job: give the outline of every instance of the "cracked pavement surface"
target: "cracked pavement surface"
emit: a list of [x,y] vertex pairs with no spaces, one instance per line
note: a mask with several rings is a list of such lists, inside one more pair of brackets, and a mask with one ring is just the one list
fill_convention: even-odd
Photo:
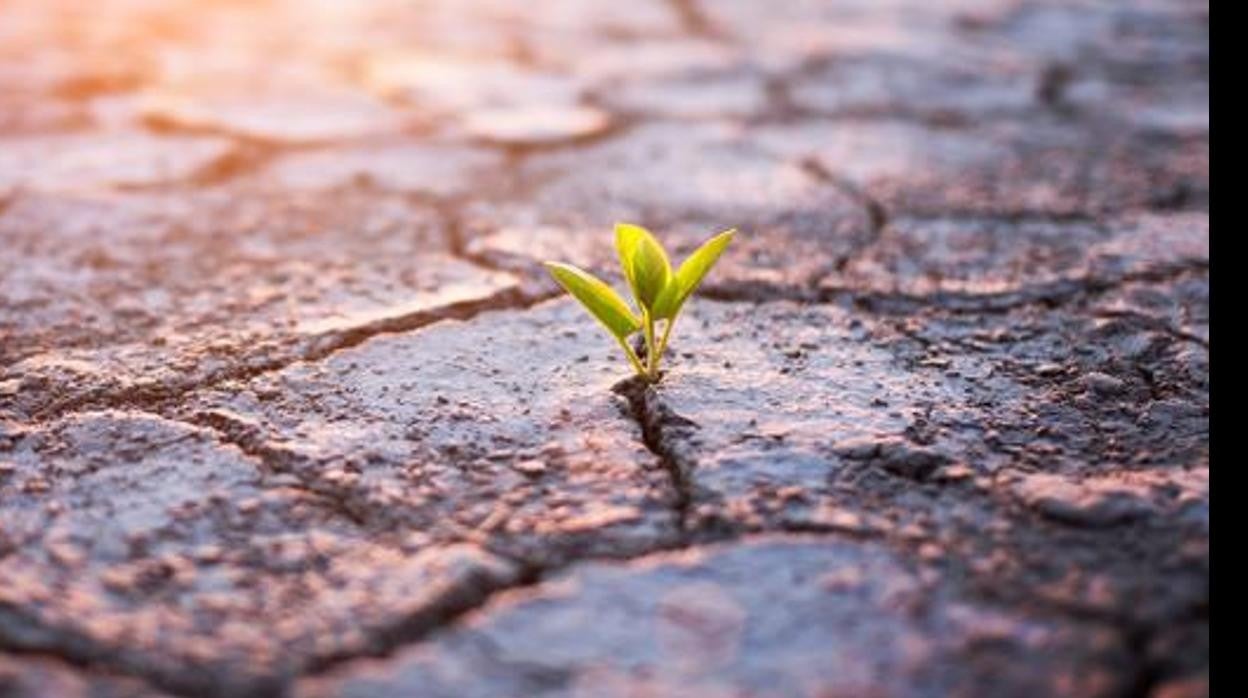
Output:
[[[1209,663],[1209,19],[1207,3],[1006,0],[765,2],[755,0],[298,2],[0,0],[0,671],[0,696],[713,696],[1207,696]],[[638,385],[611,341],[543,275],[539,262],[554,257],[615,277],[608,230],[619,219],[654,228],[678,257],[724,227],[742,231],[682,318],[658,387]]]

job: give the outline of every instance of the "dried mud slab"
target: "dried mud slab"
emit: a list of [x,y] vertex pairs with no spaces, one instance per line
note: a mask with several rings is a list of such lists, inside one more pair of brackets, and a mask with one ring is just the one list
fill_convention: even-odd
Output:
[[985,118],[1027,114],[1037,107],[1037,86],[1043,77],[1042,66],[1025,61],[997,59],[976,61],[974,68],[968,68],[963,53],[970,53],[964,45],[961,51],[951,51],[953,58],[916,57],[851,53],[827,58],[822,65],[796,77],[791,84],[791,99],[795,107],[812,115],[852,119],[904,117],[930,123],[956,123]]
[[1094,623],[1023,615],[961,599],[956,586],[876,545],[833,538],[764,537],[728,546],[715,546],[644,558],[626,564],[584,564],[526,591],[500,595],[457,627],[421,646],[385,660],[352,663],[329,675],[300,684],[294,695],[310,698],[411,694],[466,697],[506,695],[565,696],[695,695],[704,696],[764,695],[787,696],[833,695],[926,696],[973,695],[1006,690],[1020,696],[1112,696],[1125,689],[1121,671],[1128,655],[1116,633]]
[[128,132],[27,136],[12,140],[0,138],[0,195],[21,192],[90,192],[115,188],[136,188],[188,181],[219,166],[231,156],[233,146],[228,140],[209,137],[158,136],[136,131]]
[[[21,197],[0,214],[0,232],[18,253],[0,262],[6,269],[0,285],[0,336],[5,336],[0,411],[21,415],[52,413],[72,406],[152,403],[207,382],[269,369],[353,343],[374,333],[416,327],[481,306],[513,301],[519,284],[515,276],[484,269],[451,256],[442,220],[432,207],[410,203],[401,195],[345,192],[330,199],[318,193],[260,194],[226,187],[193,193]],[[226,233],[234,242],[221,244]]]
[[[979,594],[1024,608],[1089,615],[1111,621],[1137,643],[1162,642],[1175,624],[1198,637],[1208,598],[1208,352],[1199,342],[1145,317],[1128,314],[1100,318],[1088,309],[1115,299],[1117,290],[1057,310],[1028,305],[1003,314],[952,314],[932,308],[916,317],[867,319],[833,306],[696,303],[672,351],[668,377],[655,389],[622,386],[644,427],[647,442],[661,455],[682,490],[683,524],[693,537],[773,530],[836,531],[882,540],[973,582]],[[1208,636],[1157,660],[1159,673],[1183,675],[1201,669]],[[1175,295],[1173,284],[1153,284],[1153,295]]]
[[[747,66],[745,53],[732,45],[710,39],[682,35],[678,37],[638,37],[631,41],[605,43],[589,54],[577,56],[571,67],[578,74],[598,85],[610,88],[631,85],[642,85],[658,81],[692,82],[695,78],[715,75],[724,76]],[[609,89],[602,97],[610,99]]]
[[1093,217],[1144,208],[1179,208],[1207,203],[1209,146],[1207,136],[1125,129],[1115,124],[1088,124],[1078,129],[1058,118],[1041,117],[1024,121],[990,122],[973,126],[930,126],[899,118],[844,122],[820,120],[779,127],[763,127],[754,132],[755,141],[779,156],[811,160],[832,177],[853,186],[894,216]]
[[399,133],[407,126],[404,115],[368,95],[346,90],[317,89],[260,94],[233,92],[206,95],[203,90],[187,94],[157,92],[144,97],[139,108],[140,117],[154,127],[173,130],[228,134],[239,138],[286,145],[301,145],[346,141]]
[[485,149],[427,143],[419,140],[405,139],[350,147],[336,147],[283,154],[247,178],[260,187],[280,191],[312,191],[328,193],[359,187],[445,199],[479,193],[504,165],[502,155]]
[[515,581],[518,568],[471,545],[423,545],[398,531],[383,536],[360,527],[334,500],[221,441],[213,431],[143,413],[91,411],[37,428],[6,430],[0,450],[0,546],[0,579],[0,630],[7,648],[64,657],[133,674],[178,693],[269,695],[295,673],[342,656],[376,652],[477,601],[492,589]]
[[579,142],[598,137],[607,131],[611,124],[609,113],[593,107],[559,107],[537,106],[533,107],[481,109],[469,114],[463,124],[463,130],[469,138],[488,144],[511,147],[540,147]]
[[437,121],[445,121],[452,127],[456,119],[471,118],[491,110],[520,110],[545,108],[555,110],[573,110],[582,99],[585,89],[583,82],[562,71],[542,71],[518,66],[511,62],[491,57],[479,57],[448,60],[445,56],[434,53],[404,51],[377,54],[366,59],[362,69],[364,83],[376,93],[401,102]]
[[[791,99],[797,107],[809,113],[842,118],[904,117],[934,124],[978,124],[987,119],[1026,118],[1048,112],[1066,117],[1079,129],[1099,120],[1150,131],[1199,135],[1208,133],[1208,10],[1199,3],[1146,3],[1128,7],[1086,2],[1014,3],[971,2],[942,5],[937,13],[921,3],[902,2],[888,7],[840,5],[834,8],[795,4],[785,9],[806,19],[812,36],[806,61],[790,75]],[[836,29],[819,36],[810,28],[832,20],[819,14],[836,15]],[[864,25],[874,30],[854,36],[854,28]]]
[[380,531],[411,530],[433,541],[472,540],[537,565],[559,564],[570,557],[592,554],[622,556],[671,544],[678,533],[668,475],[644,447],[637,426],[609,390],[621,367],[610,347],[570,301],[560,301],[525,312],[484,313],[469,321],[439,323],[419,332],[376,338],[327,358],[189,396],[178,410],[186,419],[216,426],[241,446],[320,491],[329,492],[366,525]]
[[777,8],[743,0],[730,0],[726,2],[701,3],[699,17],[705,33],[719,35],[744,48],[755,61],[770,71],[784,74],[830,57],[870,53],[942,61],[964,49],[965,41],[960,41],[953,31],[952,19],[970,10],[1001,8],[1001,3],[961,0],[934,6],[920,1],[904,0],[883,4],[865,1],[830,4],[815,2],[793,2]]
[[1099,220],[1007,220],[988,218],[906,218],[890,221],[877,240],[854,257],[844,268],[825,277],[819,286],[824,294],[846,293],[880,310],[908,311],[928,305],[968,311],[1001,309],[1044,300],[1055,301],[1137,280],[1145,284],[1190,272],[1198,275],[1209,265],[1209,224],[1206,212],[1166,214],[1134,214]]
[[742,120],[761,116],[771,111],[773,104],[768,95],[765,82],[760,76],[734,73],[726,76],[702,75],[694,74],[682,80],[673,79],[661,81],[626,82],[618,88],[607,90],[602,99],[614,109],[630,115],[660,119]]
[[662,124],[642,127],[595,146],[530,158],[519,173],[520,189],[514,196],[496,201],[476,201],[466,208],[465,227],[473,234],[466,250],[477,258],[530,270],[542,259],[561,259],[603,270],[617,265],[610,245],[602,245],[604,221],[644,220],[647,226],[661,233],[674,257],[681,258],[712,234],[733,226],[742,230],[733,255],[724,259],[709,284],[804,285],[838,264],[873,236],[871,215],[858,200],[792,160],[770,156],[752,145],[748,134],[735,127]]

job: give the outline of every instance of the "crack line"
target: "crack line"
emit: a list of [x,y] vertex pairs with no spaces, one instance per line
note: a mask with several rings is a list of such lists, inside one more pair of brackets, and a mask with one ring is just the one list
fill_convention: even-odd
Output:
[[645,447],[658,458],[661,465],[668,474],[675,497],[674,507],[677,518],[678,531],[685,537],[689,532],[688,516],[692,502],[693,487],[691,472],[697,462],[691,452],[693,444],[679,437],[687,437],[696,427],[695,423],[677,414],[662,401],[656,389],[637,376],[616,383],[612,390],[627,401],[630,416],[640,426]]
[[102,388],[56,401],[35,411],[30,422],[34,424],[51,421],[69,414],[100,409],[134,409],[161,413],[165,406],[193,391],[212,388],[228,381],[245,381],[301,363],[320,361],[336,353],[359,345],[375,337],[416,331],[443,320],[468,321],[485,312],[527,309],[553,296],[553,292],[543,293],[512,286],[487,296],[414,312],[327,334],[308,340],[305,347],[282,356],[260,361],[244,354],[233,364],[211,372],[205,376],[172,385],[124,385],[118,388]]
[[[761,303],[785,301],[820,304],[846,302],[864,311],[888,315],[906,315],[929,308],[954,314],[1003,313],[1021,307],[1044,304],[1054,308],[1083,297],[1100,295],[1132,282],[1161,283],[1174,280],[1190,273],[1207,272],[1209,265],[1205,260],[1182,263],[1122,274],[1111,278],[1077,277],[1028,285],[1012,290],[988,293],[972,293],[953,291],[940,291],[924,294],[901,291],[862,290],[851,285],[791,285],[781,286],[759,283],[733,283],[710,285],[699,292],[703,297],[724,302],[752,302]],[[1206,340],[1183,332],[1182,338],[1208,346]]]

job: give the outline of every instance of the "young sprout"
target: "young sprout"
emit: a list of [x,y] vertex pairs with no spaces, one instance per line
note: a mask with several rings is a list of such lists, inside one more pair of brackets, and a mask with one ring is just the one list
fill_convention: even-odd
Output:
[[[619,343],[637,374],[650,383],[658,380],[660,363],[677,317],[683,305],[721,255],[735,234],[735,229],[722,232],[701,245],[674,272],[662,246],[651,233],[639,226],[622,223],[615,225],[615,242],[621,266],[639,311],[635,312],[610,286],[587,272],[569,264],[550,262],[544,263],[556,281],[585,307]],[[645,361],[641,359],[629,344],[628,337],[642,331],[645,345]]]

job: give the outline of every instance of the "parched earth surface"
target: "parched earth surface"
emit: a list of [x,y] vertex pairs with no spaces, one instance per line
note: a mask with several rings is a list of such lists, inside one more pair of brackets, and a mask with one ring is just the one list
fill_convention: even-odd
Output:
[[[806,697],[1073,696],[1188,698],[1209,693],[1209,18],[1207,4],[1182,0],[926,0],[333,1],[0,0],[0,696]],[[735,226],[741,233],[681,320],[657,388],[632,382],[617,348],[540,271],[541,259],[565,259],[613,276],[609,230],[617,219],[650,225],[682,256],[712,232]]]

